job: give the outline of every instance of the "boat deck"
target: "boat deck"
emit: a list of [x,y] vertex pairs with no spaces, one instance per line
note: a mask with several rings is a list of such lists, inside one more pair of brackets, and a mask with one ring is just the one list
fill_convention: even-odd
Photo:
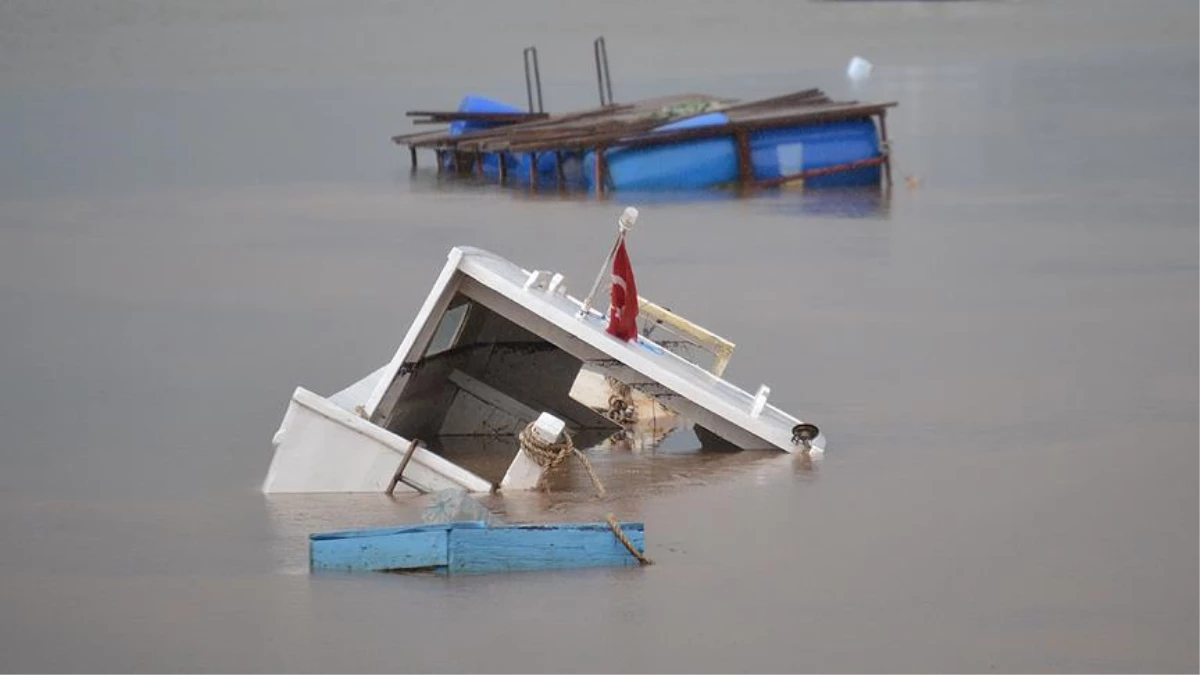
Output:
[[[545,271],[529,271],[493,253],[470,247],[453,248],[438,286],[429,294],[431,299],[462,292],[478,300],[485,300],[492,310],[518,319],[522,325],[560,348],[572,352],[591,367],[614,373],[621,381],[634,380],[656,388],[656,397],[693,420],[699,420],[740,447],[778,448],[792,453],[802,449],[793,436],[795,426],[803,422],[766,402],[766,391],[760,396],[748,392],[646,338],[626,342],[606,333],[607,317],[594,309],[582,314],[583,302],[559,290],[565,282],[551,287],[552,274]],[[368,418],[374,418],[383,400],[395,400],[403,386],[402,365],[420,360],[416,335],[430,332],[422,324],[436,326],[440,316],[433,312],[413,325],[407,339],[383,374],[365,408]],[[824,435],[812,441],[811,448],[824,450]]]

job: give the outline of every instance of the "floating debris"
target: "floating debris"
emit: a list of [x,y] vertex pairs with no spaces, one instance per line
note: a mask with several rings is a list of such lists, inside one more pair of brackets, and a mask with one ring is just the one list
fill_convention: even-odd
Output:
[[482,504],[463,488],[448,488],[434,493],[430,502],[422,511],[422,522],[427,524],[444,523],[450,523],[462,521],[474,521],[490,523],[497,523],[498,519]]
[[[749,102],[699,93],[687,93],[619,104],[612,100],[606,53],[597,46],[596,55],[601,107],[551,116],[541,110],[541,84],[537,81],[538,109],[535,113],[528,57],[525,74],[530,101],[529,111],[477,95],[466,95],[457,111],[409,111],[417,124],[449,123],[447,131],[395,135],[392,142],[409,148],[414,169],[419,148],[435,151],[438,171],[527,185],[536,189],[542,182],[592,191],[598,196],[610,191],[700,189],[731,186],[752,190],[803,182],[807,187],[880,185],[882,179],[891,184],[890,154],[885,112],[898,104],[832,100],[817,88]],[[867,60],[855,56],[846,72],[855,81],[868,77],[872,67]]]
[[850,61],[847,67],[847,77],[852,81],[856,83],[861,83],[870,77],[873,69],[873,65],[870,61],[858,56],[854,56]]

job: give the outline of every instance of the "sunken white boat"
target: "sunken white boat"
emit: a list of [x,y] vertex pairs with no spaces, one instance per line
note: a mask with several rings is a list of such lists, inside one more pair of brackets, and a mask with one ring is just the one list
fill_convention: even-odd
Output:
[[[451,253],[391,362],[328,398],[296,387],[274,440],[274,455],[262,488],[265,493],[432,491],[453,488],[485,493],[505,486],[469,470],[439,450],[438,438],[481,437],[504,464],[521,461],[516,436],[545,412],[561,420],[579,448],[587,448],[586,439],[601,440],[637,420],[639,411],[666,412],[690,423],[704,446],[823,453],[826,439],[815,427],[769,404],[766,385],[751,394],[720,377],[733,345],[640,297],[640,307],[660,325],[672,324],[716,357],[707,368],[681,350],[642,334],[626,342],[606,332],[608,317],[567,293],[564,276],[550,271],[525,269],[491,252],[458,246]],[[615,415],[605,404],[618,403]]]

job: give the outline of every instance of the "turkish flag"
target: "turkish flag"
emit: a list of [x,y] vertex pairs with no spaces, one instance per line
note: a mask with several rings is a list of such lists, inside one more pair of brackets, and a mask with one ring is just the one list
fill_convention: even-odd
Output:
[[638,313],[638,297],[632,268],[623,238],[618,247],[613,263],[611,296],[608,325],[606,331],[610,334],[627,341],[636,339],[638,333],[636,321]]

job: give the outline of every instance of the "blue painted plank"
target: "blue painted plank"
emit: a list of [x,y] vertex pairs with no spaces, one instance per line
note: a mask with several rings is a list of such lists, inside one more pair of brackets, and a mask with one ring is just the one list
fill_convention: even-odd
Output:
[[376,571],[425,568],[445,566],[448,561],[448,530],[444,528],[434,530],[414,531],[386,536],[319,539],[310,542],[310,565],[313,570],[364,571]]
[[[451,574],[475,574],[497,572],[612,566],[637,566],[638,562],[614,535],[606,524],[582,524],[578,525],[529,525],[450,530],[449,534],[447,571]],[[639,552],[644,551],[644,529],[642,523],[622,523],[622,530]]]
[[435,523],[411,526],[347,530],[325,533],[318,533],[310,534],[310,541],[319,541],[323,540],[390,536],[416,532],[443,531],[455,528],[478,528],[487,527],[487,523],[483,521],[456,521],[458,522]]

